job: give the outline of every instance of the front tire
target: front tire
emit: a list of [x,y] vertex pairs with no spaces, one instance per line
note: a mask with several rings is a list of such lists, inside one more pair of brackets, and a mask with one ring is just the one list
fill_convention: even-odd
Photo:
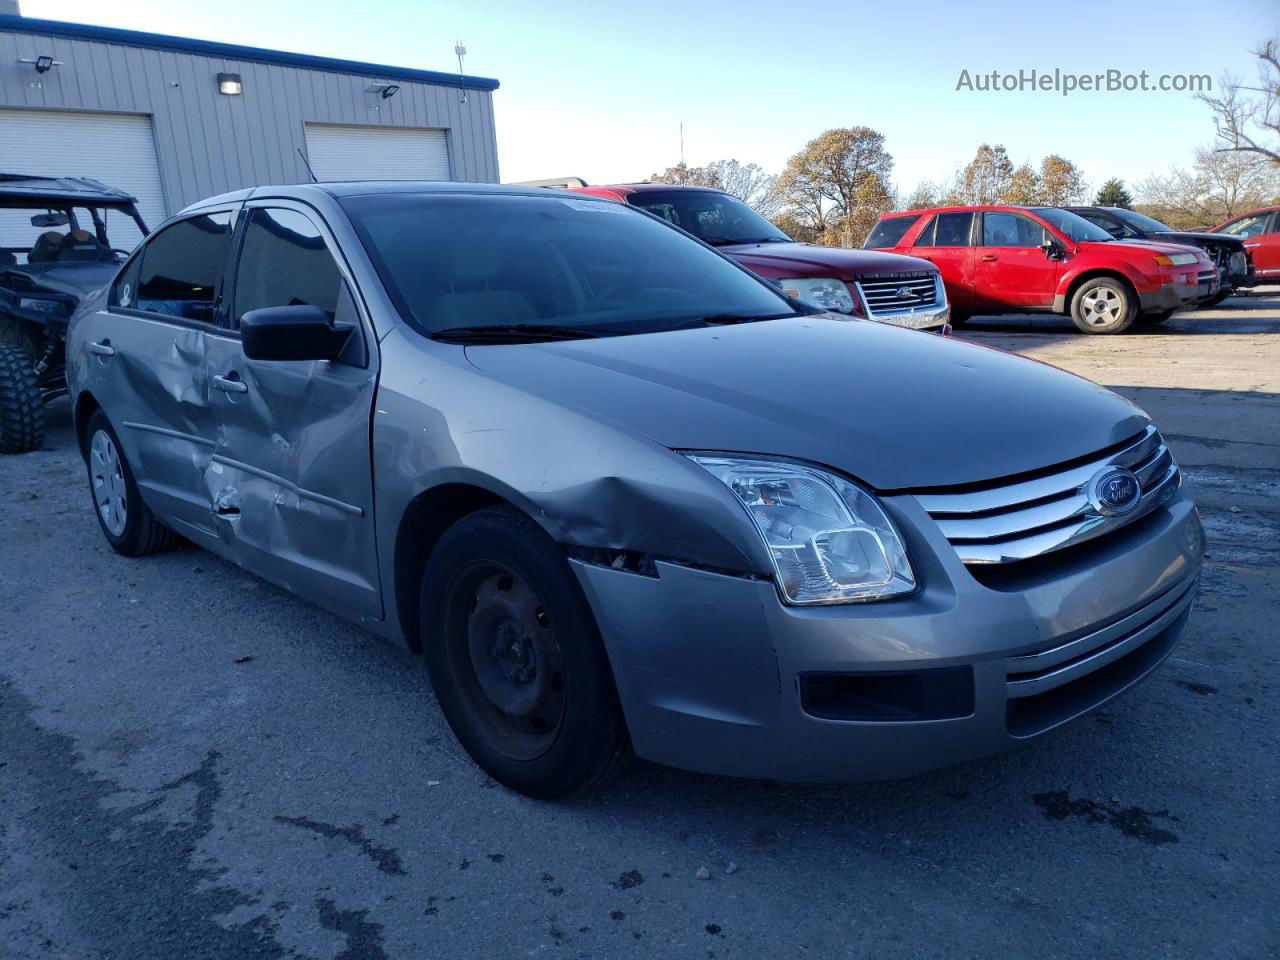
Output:
[[421,638],[431,682],[446,719],[459,741],[479,766],[495,780],[516,791],[538,798],[555,798],[592,787],[616,772],[630,755],[630,746],[609,663],[592,612],[561,550],[540,527],[512,507],[492,507],[466,516],[445,532],[430,555],[421,588]]
[[12,343],[0,342],[0,453],[9,454],[22,453],[40,449],[45,440],[45,416],[42,395],[34,369],[34,362],[27,351]]
[[1085,281],[1073,294],[1070,311],[1073,322],[1080,331],[1093,334],[1114,334],[1123,332],[1133,323],[1138,311],[1137,295],[1125,282],[1111,277],[1098,277]]
[[103,413],[99,409],[90,416],[84,435],[85,450],[90,489],[95,512],[104,535],[114,550],[123,555],[133,557],[148,555],[171,549],[181,542],[178,536],[159,522],[142,500],[133,475],[114,430]]

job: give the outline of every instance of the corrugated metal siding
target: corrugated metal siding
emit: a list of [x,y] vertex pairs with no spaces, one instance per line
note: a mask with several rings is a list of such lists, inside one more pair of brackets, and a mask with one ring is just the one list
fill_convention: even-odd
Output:
[[[0,109],[0,171],[55,176],[88,176],[135,195],[144,220],[152,227],[164,219],[166,212],[150,117],[139,115]],[[29,246],[41,231],[29,225],[30,213],[0,212],[0,246]],[[114,246],[130,250],[142,237],[133,220],[123,213],[107,212],[108,235]]]
[[450,180],[447,131],[346,125],[306,124],[307,153],[311,167],[319,180]]
[[[305,149],[304,124],[315,123],[389,126],[447,130],[452,179],[496,183],[499,177],[490,92],[467,90],[465,103],[460,89],[397,79],[401,91],[386,101],[366,88],[383,79],[63,37],[0,31],[0,106],[151,114],[167,207],[170,212],[207,196],[252,185],[308,181],[309,177],[297,151]],[[217,93],[216,73],[240,73],[245,88],[242,96],[228,97]],[[49,54],[64,63],[42,76],[18,59]]]

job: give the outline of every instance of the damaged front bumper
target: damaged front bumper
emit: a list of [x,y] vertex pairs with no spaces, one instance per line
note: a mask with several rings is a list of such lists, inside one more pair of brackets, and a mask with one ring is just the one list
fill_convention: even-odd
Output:
[[1140,680],[1167,656],[1179,638],[1194,599],[1204,536],[1193,504],[1181,495],[1159,511],[1073,556],[1062,557],[1050,573],[1022,573],[1023,582],[986,585],[971,573],[910,496],[883,500],[905,532],[922,589],[902,600],[820,607],[784,606],[772,582],[657,561],[655,577],[576,560],[571,562],[592,605],[611,661],[636,753],[664,764],[707,773],[798,781],[888,780],[1011,748],[1097,706]]

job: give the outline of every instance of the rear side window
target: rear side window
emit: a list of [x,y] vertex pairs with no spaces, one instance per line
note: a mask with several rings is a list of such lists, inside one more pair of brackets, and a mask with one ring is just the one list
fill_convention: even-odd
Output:
[[984,213],[983,218],[983,246],[1014,248],[1031,248],[1038,247],[1045,241],[1045,233],[1043,227],[1027,218],[1019,215],[1008,213]]
[[914,246],[961,247],[970,245],[970,241],[973,213],[969,211],[964,212],[942,213],[935,216],[932,222],[927,225],[915,242]]
[[883,249],[895,247],[906,233],[919,219],[918,215],[887,218],[882,220],[874,227],[864,244],[864,248],[871,249]]
[[120,305],[179,318],[214,323],[215,298],[229,250],[231,233],[231,212],[224,211],[189,218],[175,223],[155,234],[142,250],[140,270],[133,304],[124,302],[122,287],[118,292]]
[[306,304],[319,307],[333,320],[343,281],[339,270],[317,226],[306,216],[292,209],[258,209],[252,210],[246,230],[236,280],[232,326],[238,326],[240,317],[248,311],[264,307]]

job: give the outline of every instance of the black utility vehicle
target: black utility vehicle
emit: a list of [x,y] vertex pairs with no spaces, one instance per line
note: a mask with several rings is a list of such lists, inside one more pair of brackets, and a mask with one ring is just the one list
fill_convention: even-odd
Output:
[[107,211],[118,211],[132,219],[144,236],[148,232],[132,196],[91,179],[39,177],[0,173],[0,453],[18,453],[40,448],[44,435],[44,404],[66,393],[64,346],[68,319],[84,297],[109,282],[128,250],[113,249],[107,235]]
[[1239,288],[1252,285],[1254,281],[1254,270],[1243,241],[1229,235],[1199,232],[1178,231],[1151,217],[1125,208],[1094,206],[1075,206],[1064,208],[1101,227],[1119,241],[1148,240],[1160,242],[1185,244],[1202,248],[1217,267],[1220,275],[1220,287],[1217,293],[1201,302],[1201,306],[1216,304],[1230,296]]

